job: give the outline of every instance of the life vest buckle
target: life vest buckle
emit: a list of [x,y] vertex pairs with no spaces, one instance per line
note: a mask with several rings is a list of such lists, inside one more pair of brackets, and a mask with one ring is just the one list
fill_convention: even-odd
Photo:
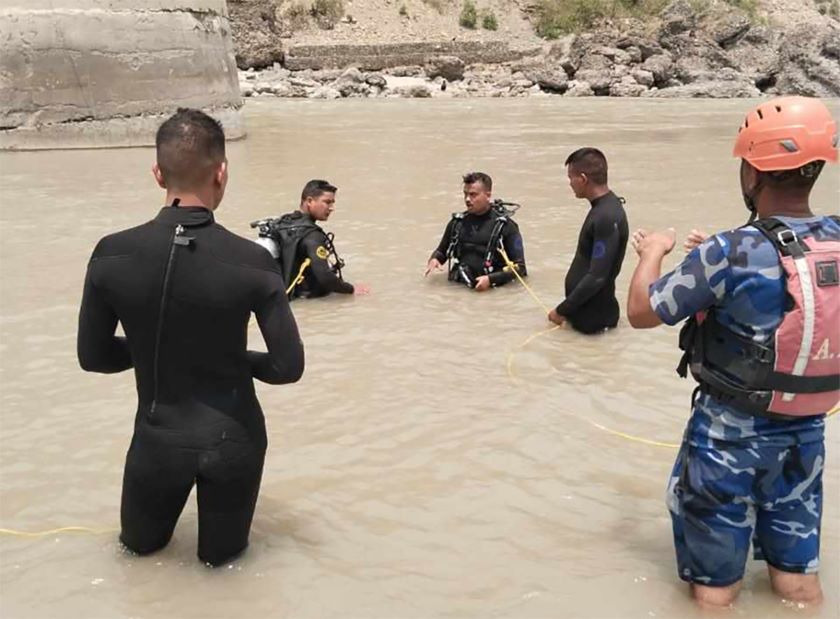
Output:
[[785,247],[790,244],[798,242],[798,239],[796,234],[793,230],[788,228],[781,231],[777,233],[777,238],[780,245]]

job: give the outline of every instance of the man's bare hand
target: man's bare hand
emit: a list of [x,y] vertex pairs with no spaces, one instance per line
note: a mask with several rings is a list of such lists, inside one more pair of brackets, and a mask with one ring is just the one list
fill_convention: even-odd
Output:
[[354,284],[354,289],[353,294],[357,296],[364,296],[369,295],[371,291],[371,286],[364,284]]
[[692,229],[688,236],[686,238],[683,245],[685,252],[688,253],[707,240],[708,236],[706,233],[696,229]]
[[476,278],[476,283],[474,288],[477,292],[481,292],[491,289],[491,284],[490,279],[488,275],[483,275]]
[[431,272],[438,272],[442,271],[442,264],[435,258],[431,258],[428,262],[426,266],[426,271],[425,269],[424,277],[428,276]]
[[559,314],[556,309],[552,309],[548,315],[548,320],[553,323],[559,326],[563,325],[565,322],[565,317]]
[[671,228],[664,232],[648,232],[642,229],[637,230],[633,235],[631,240],[633,248],[640,257],[647,255],[659,254],[661,256],[667,255],[673,250],[676,240],[675,229]]

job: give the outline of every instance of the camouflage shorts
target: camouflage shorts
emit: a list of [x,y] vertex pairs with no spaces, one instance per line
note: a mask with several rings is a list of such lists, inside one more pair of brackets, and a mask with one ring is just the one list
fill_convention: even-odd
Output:
[[743,577],[751,540],[754,548],[754,557],[784,571],[799,573],[815,573],[819,566],[819,537],[822,508],[822,477],[825,449],[822,441],[785,447],[760,447],[755,443],[743,445],[721,443],[716,447],[697,446],[684,442],[676,461],[668,487],[667,500],[672,520],[679,576],[685,581],[712,586],[725,586],[735,583]]

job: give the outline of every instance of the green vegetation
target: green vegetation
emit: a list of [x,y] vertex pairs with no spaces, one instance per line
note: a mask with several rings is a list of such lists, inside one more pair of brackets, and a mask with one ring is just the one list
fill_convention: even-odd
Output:
[[460,26],[471,29],[475,29],[478,19],[478,13],[475,5],[472,0],[465,0],[459,18],[459,22]]
[[321,28],[328,29],[332,29],[342,16],[344,12],[343,0],[313,0],[310,11],[311,15],[315,18]]
[[[535,28],[540,36],[551,39],[570,33],[576,33],[592,28],[598,20],[605,18],[633,17],[647,19],[659,15],[668,4],[668,0],[537,0]],[[757,18],[759,0],[723,0],[728,4],[744,11],[754,22]],[[715,6],[710,0],[689,0],[690,6],[699,14],[705,14]],[[840,3],[840,0],[822,0],[828,3]]]
[[553,39],[569,33],[579,32],[591,28],[598,19],[611,15],[619,2],[615,0],[540,0],[537,6],[537,18],[535,26],[536,31],[542,38]]
[[494,31],[498,30],[498,22],[496,17],[493,11],[488,9],[483,12],[482,17],[482,27],[487,30]]
[[287,9],[284,18],[289,28],[294,31],[302,29],[305,27],[308,21],[310,10],[308,6],[301,2],[295,2]]

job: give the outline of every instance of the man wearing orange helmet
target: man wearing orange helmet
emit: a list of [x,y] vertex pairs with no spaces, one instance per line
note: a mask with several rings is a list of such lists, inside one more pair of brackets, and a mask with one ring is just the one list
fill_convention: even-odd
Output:
[[837,126],[826,107],[817,99],[786,97],[763,103],[747,115],[732,153],[741,159],[740,184],[752,223],[703,240],[674,271],[660,278],[661,261],[674,247],[674,233],[634,233],[633,244],[640,259],[631,281],[627,315],[634,328],[648,328],[687,320],[680,334],[680,347],[686,352],[677,370],[684,377],[689,369],[699,384],[693,398],[693,409],[668,487],[668,505],[671,512],[679,575],[691,585],[693,597],[703,606],[729,606],[738,594],[752,537],[756,558],[766,560],[774,592],[789,600],[816,604],[823,598],[818,577],[825,415],[840,399],[840,282],[840,218],[814,216],[809,207],[809,194],[826,161],[837,162]]

